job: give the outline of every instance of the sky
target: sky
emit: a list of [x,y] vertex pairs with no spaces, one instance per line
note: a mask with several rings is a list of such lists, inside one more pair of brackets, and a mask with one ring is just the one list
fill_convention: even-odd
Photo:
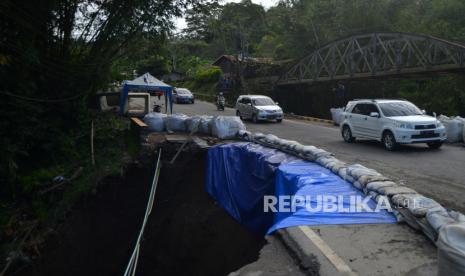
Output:
[[[262,5],[263,6],[267,9],[277,4],[279,0],[252,0],[253,3]],[[175,23],[177,31],[179,31],[186,27],[186,23],[184,18],[177,18],[175,21]],[[240,0],[224,0],[220,2],[222,3],[222,4],[234,2],[237,3],[242,1]]]

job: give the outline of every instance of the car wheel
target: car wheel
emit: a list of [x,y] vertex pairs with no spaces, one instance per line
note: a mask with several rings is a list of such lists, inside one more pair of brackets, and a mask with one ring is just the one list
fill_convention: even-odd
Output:
[[258,119],[256,114],[254,114],[253,113],[252,118],[253,123],[258,123]]
[[281,123],[282,121],[282,119],[277,119],[277,121],[276,119],[277,123]]
[[437,142],[431,142],[427,143],[428,147],[432,149],[439,149],[443,144],[443,142],[439,141],[435,141]]
[[345,125],[343,128],[342,133],[343,138],[345,142],[350,143],[354,142],[355,141],[355,137],[352,136],[352,134],[351,130],[349,126]]
[[243,119],[240,112],[238,111],[236,111],[236,116],[238,117],[242,120]]
[[193,104],[194,104],[195,100],[194,99],[190,102]]
[[385,148],[390,151],[394,151],[396,149],[398,145],[394,136],[392,132],[390,131],[386,131],[383,135],[382,141]]

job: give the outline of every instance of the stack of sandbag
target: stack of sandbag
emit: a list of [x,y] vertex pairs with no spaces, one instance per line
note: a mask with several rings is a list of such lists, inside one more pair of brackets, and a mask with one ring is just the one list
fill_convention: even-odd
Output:
[[282,139],[274,135],[270,134],[265,135],[261,133],[255,133],[251,135],[250,141],[262,144],[269,147],[275,148],[280,150],[310,161],[314,161],[319,158],[328,157],[332,155],[332,154],[324,150],[317,148],[313,146],[305,146],[297,142],[297,141]]
[[272,134],[253,133],[244,136],[250,141],[281,150],[307,160],[313,161],[328,169],[350,183],[378,202],[387,200],[393,209],[393,214],[397,217],[398,221],[405,221],[413,228],[422,232],[435,243],[443,226],[453,223],[460,223],[461,227],[465,227],[465,216],[459,213],[447,210],[437,202],[418,193],[414,190],[405,186],[398,184],[374,170],[363,166],[359,164],[348,165],[334,157],[331,153],[313,146],[302,145],[295,141],[282,139]]
[[172,114],[166,117],[166,127],[167,131],[174,132],[186,132],[187,130],[187,126],[186,122],[189,117],[186,115],[178,113],[174,114]]
[[166,122],[167,116],[168,115],[160,113],[153,112],[146,114],[143,119],[144,121],[148,126],[148,130],[152,132],[161,132],[165,131],[166,125],[165,120]]
[[342,118],[343,108],[331,108],[330,110],[332,117],[332,119],[336,125],[340,125],[341,121],[342,123]]
[[464,125],[465,121],[463,118],[459,117],[448,117],[443,115],[439,115],[438,120],[446,127],[447,142],[452,143],[456,143],[465,141],[464,140],[464,133],[463,135],[464,129]]
[[211,121],[211,127],[212,135],[217,137],[221,139],[232,139],[236,137],[241,130],[246,130],[245,126],[239,117],[233,116],[215,116]]

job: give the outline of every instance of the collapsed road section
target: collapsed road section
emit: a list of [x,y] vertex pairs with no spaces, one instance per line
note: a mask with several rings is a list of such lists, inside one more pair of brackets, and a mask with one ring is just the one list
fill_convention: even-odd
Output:
[[[142,145],[143,163],[127,172],[124,181],[109,179],[96,198],[88,200],[72,213],[69,221],[59,234],[56,242],[45,249],[41,261],[23,273],[23,275],[110,275],[123,274],[135,246],[150,190],[150,175],[155,171],[154,160],[162,150],[160,177],[151,215],[148,219],[140,246],[135,275],[248,275],[255,273],[270,275],[438,275],[464,275],[464,252],[463,215],[449,210],[405,187],[398,185],[380,174],[363,166],[346,164],[324,150],[281,139],[275,136],[247,132],[238,117],[181,116],[161,116],[152,113],[145,120],[148,126],[139,128]],[[409,205],[411,198],[416,199],[417,205]]]
[[[237,117],[185,116],[179,114],[162,118],[158,115],[149,115],[146,119],[150,131],[154,131],[154,121],[156,126],[155,132],[188,132],[184,136],[186,140],[208,149],[206,178],[206,190],[233,218],[247,228],[259,234],[280,235],[299,260],[301,267],[315,273],[315,262],[310,262],[314,267],[307,266],[308,259],[317,259],[320,265],[317,272],[323,274],[342,272],[365,275],[400,275],[417,272],[435,274],[461,275],[464,267],[464,218],[462,214],[450,210],[406,187],[395,183],[377,172],[358,164],[347,164],[337,159],[330,153],[312,146],[306,146],[274,136],[248,132]],[[331,203],[331,211],[324,208],[327,203]],[[319,203],[323,205],[323,210],[318,208]],[[433,245],[438,245],[438,251]],[[337,255],[336,259],[329,257]],[[378,209],[380,205],[386,207]],[[183,152],[181,156],[189,153]]]

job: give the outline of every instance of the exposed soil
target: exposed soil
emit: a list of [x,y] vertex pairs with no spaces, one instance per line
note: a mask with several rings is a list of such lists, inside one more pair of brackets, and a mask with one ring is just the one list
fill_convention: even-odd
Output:
[[[222,209],[216,205],[214,200],[205,192],[204,184],[206,155],[202,153],[191,155],[183,153],[173,166],[164,163],[152,213],[146,228],[137,269],[137,275],[225,275],[257,259],[260,250],[265,243],[265,239],[256,236],[241,226]],[[148,197],[152,169],[131,168],[124,179],[113,177],[105,179],[97,194],[82,201],[74,210],[65,224],[59,230],[54,240],[48,242],[45,248],[41,250],[43,256],[33,265],[22,271],[21,275],[123,275],[140,229]]]

